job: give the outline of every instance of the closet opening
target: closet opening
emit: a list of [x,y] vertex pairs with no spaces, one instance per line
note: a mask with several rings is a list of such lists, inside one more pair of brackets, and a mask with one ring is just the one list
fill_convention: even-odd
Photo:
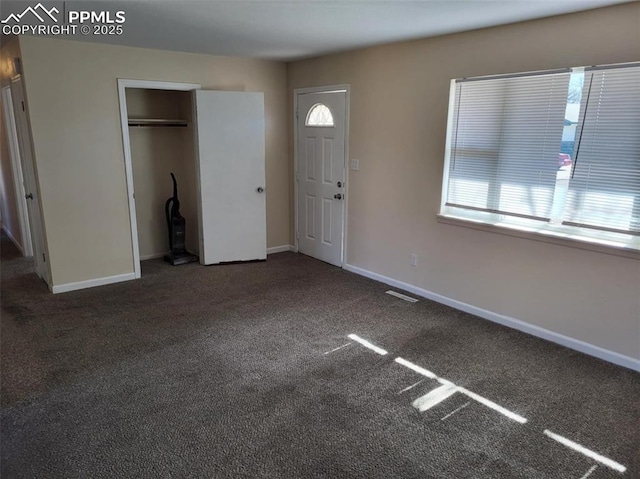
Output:
[[128,150],[131,160],[127,162],[131,169],[132,193],[134,211],[130,211],[132,219],[132,238],[137,236],[137,245],[133,245],[136,277],[140,277],[140,261],[165,257],[170,251],[170,236],[166,215],[166,203],[173,195],[173,183],[171,174],[175,174],[179,198],[180,214],[185,220],[185,248],[187,252],[197,256],[199,252],[199,241],[197,192],[196,155],[192,91],[200,86],[178,84],[179,90],[163,82],[145,82],[150,84],[123,88],[127,130],[125,137],[125,156]]

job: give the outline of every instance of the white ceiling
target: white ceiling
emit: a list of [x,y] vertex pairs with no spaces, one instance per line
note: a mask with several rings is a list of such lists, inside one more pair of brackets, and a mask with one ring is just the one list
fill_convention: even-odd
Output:
[[584,10],[625,2],[630,0],[300,0],[229,0],[221,1],[114,0],[98,2],[66,1],[65,9],[120,10],[127,12],[123,36],[84,36],[77,39],[159,49],[222,55],[255,57],[282,60],[293,60],[384,43],[432,36],[499,25]]

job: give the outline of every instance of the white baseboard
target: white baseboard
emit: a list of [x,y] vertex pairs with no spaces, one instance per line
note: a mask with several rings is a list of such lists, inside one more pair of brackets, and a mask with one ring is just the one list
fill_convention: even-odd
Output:
[[15,238],[12,234],[6,227],[3,223],[2,225],[2,229],[9,238],[18,249],[20,252],[23,257],[24,255],[24,251],[22,246]]
[[77,282],[68,283],[59,285],[55,285],[51,288],[54,294],[67,292],[99,286],[121,282],[135,279],[135,273],[131,272],[132,273],[123,274],[107,277],[100,278]]
[[289,251],[294,251],[294,247],[290,245],[283,245],[279,246],[267,248],[267,255],[272,254],[284,252]]
[[627,368],[640,372],[640,360],[581,341],[520,320],[489,311],[415,286],[401,281],[348,264],[344,264],[343,269],[354,273],[412,293],[417,295],[494,322],[532,335],[561,345],[569,348]]

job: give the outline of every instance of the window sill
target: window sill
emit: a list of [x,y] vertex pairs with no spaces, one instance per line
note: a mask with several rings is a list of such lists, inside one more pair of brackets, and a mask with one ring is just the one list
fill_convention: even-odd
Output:
[[622,243],[614,244],[610,241],[606,242],[586,236],[573,235],[569,236],[562,233],[547,230],[535,231],[531,231],[530,228],[521,227],[518,225],[494,224],[447,214],[437,214],[437,221],[440,223],[469,228],[487,232],[495,233],[536,241],[544,242],[553,244],[623,257],[638,260],[640,260],[640,250],[636,246]]

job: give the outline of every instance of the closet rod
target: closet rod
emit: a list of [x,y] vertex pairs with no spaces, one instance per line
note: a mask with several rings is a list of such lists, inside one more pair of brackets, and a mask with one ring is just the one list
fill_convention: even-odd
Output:
[[187,127],[189,123],[185,120],[179,120],[157,119],[128,119],[128,126],[139,127],[159,126],[160,127]]

